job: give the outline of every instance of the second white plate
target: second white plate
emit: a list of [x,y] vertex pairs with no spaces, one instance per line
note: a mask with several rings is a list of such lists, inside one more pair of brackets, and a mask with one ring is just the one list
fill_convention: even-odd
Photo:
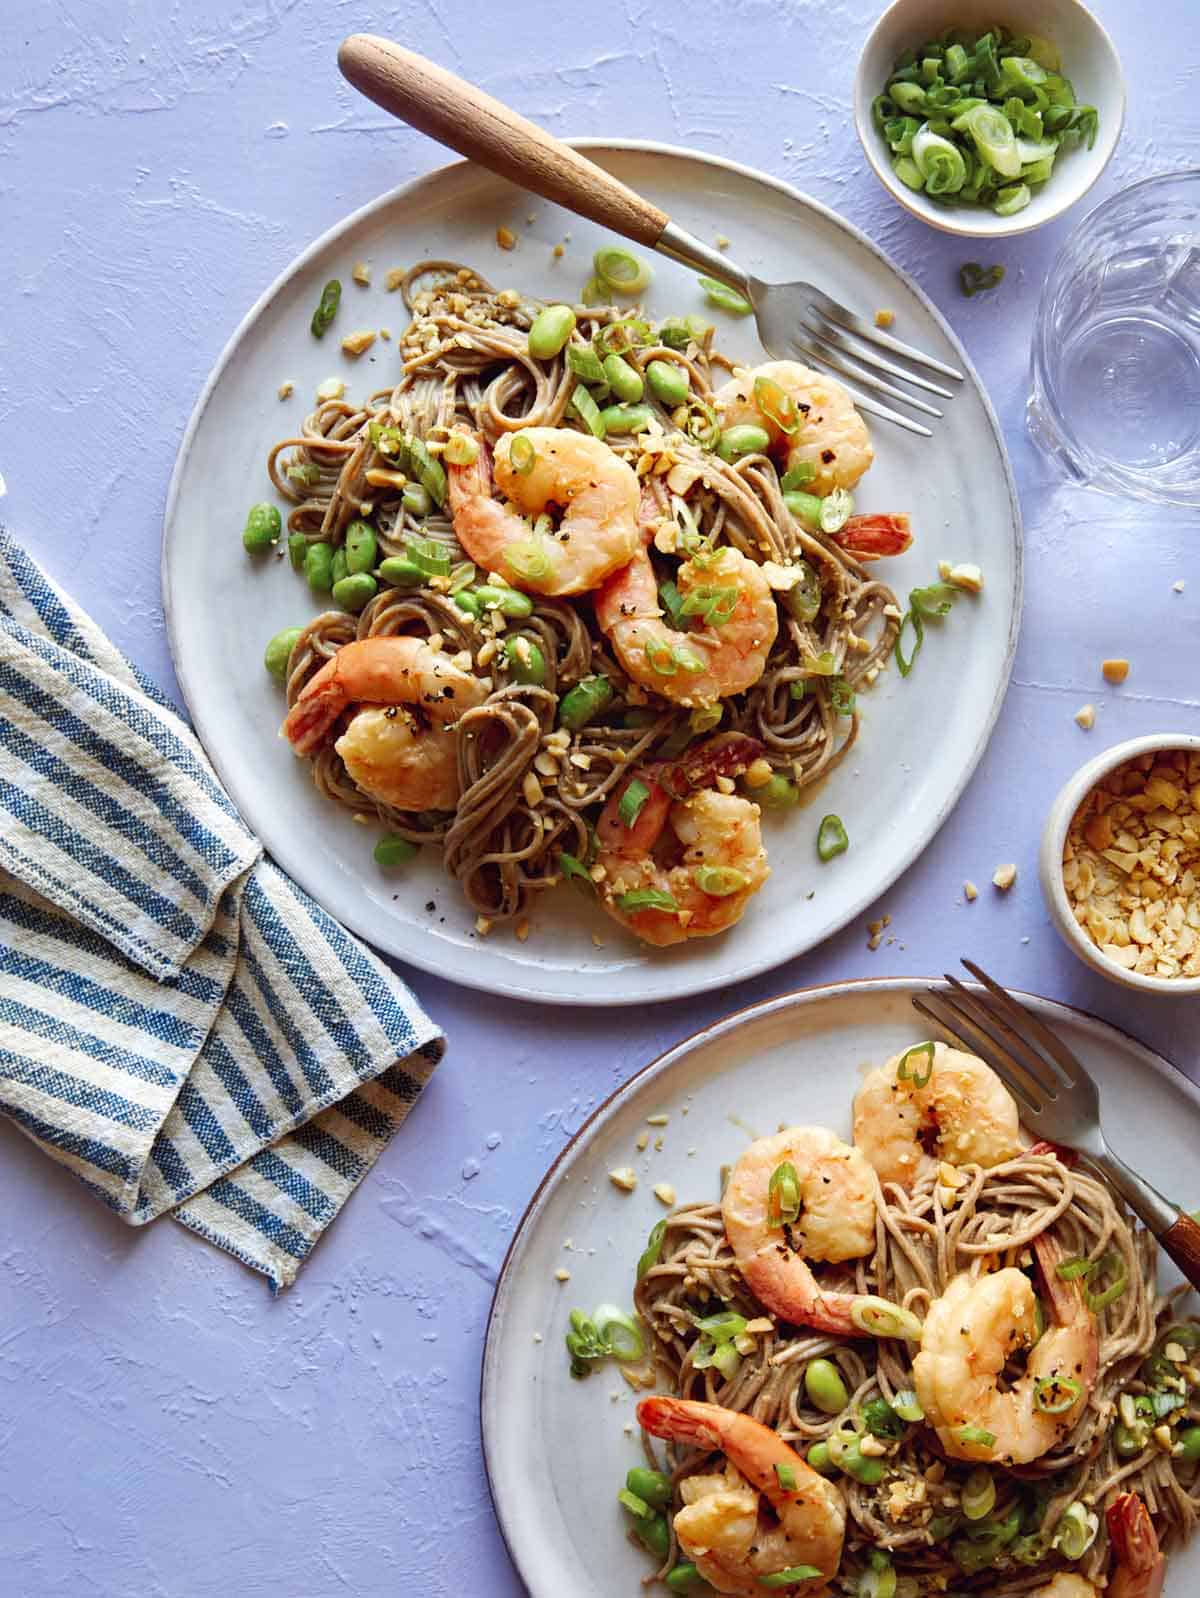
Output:
[[[314,243],[265,294],[235,333],[200,398],[181,447],[167,505],[163,564],[165,607],[177,675],[199,735],[239,808],[277,860],[333,914],[384,952],[473,987],[546,1002],[614,1004],[659,1000],[732,984],[809,949],[856,917],[916,859],[945,820],[983,751],[1008,681],[1020,610],[1020,527],[1014,487],[994,414],[957,341],[918,288],[850,224],[782,183],[728,162],[656,145],[580,142],[592,157],[703,237],[727,233],[739,262],[768,278],[807,277],[865,315],[891,309],[897,334],[969,373],[931,442],[875,422],[876,462],[857,496],[860,509],[911,512],[915,546],[880,572],[899,594],[934,580],[939,559],[975,562],[984,571],[985,590],[928,631],[924,651],[908,680],[890,669],[866,695],[858,747],[800,811],[766,820],[772,878],[731,933],[664,951],[647,950],[576,895],[563,890],[540,899],[526,943],[504,928],[478,938],[472,913],[429,850],[402,873],[383,874],[371,861],[374,833],[319,796],[277,731],[285,707],[260,658],[267,638],[313,613],[307,590],[283,560],[256,567],[242,553],[238,534],[247,506],[269,495],[266,453],[308,411],[317,383],[336,372],[358,399],[397,376],[394,344],[381,343],[352,368],[332,340],[314,341],[307,326],[322,284],[334,275],[345,281],[344,326],[402,325],[404,306],[380,286],[387,268],[431,256],[469,261],[492,279],[550,299],[575,296],[602,232],[466,163],[446,168],[377,200]],[[647,305],[654,316],[705,309],[692,274],[658,258]],[[850,834],[850,850],[825,866],[817,860],[814,835],[823,813],[838,813]],[[747,362],[761,358],[751,322],[719,317],[719,345]],[[375,286],[365,292],[350,282],[351,266],[362,258],[373,264]],[[504,255],[494,242],[501,223],[519,231],[517,250]],[[285,378],[297,386],[287,406],[275,394]],[[556,261],[551,246],[570,232],[567,255]]]

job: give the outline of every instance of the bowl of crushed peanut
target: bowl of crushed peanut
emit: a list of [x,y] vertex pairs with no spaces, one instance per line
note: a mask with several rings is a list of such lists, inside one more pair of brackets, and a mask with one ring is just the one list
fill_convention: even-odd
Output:
[[1042,839],[1040,873],[1044,895],[1060,933],[1080,959],[1114,981],[1140,990],[1177,995],[1200,992],[1200,737],[1180,734],[1153,734],[1115,745],[1084,766],[1065,784],[1052,805]]

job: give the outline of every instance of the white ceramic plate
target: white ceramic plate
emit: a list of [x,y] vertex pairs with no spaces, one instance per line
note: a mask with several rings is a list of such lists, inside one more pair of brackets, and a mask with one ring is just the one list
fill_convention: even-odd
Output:
[[[841,984],[785,996],[733,1015],[678,1045],[625,1084],[583,1127],[549,1171],[520,1223],[498,1282],[484,1356],[481,1400],[484,1452],[495,1507],[510,1553],[533,1598],[636,1598],[650,1562],[627,1542],[615,1494],[629,1466],[642,1461],[633,1413],[635,1396],[611,1367],[580,1383],[570,1379],[563,1342],[570,1308],[630,1302],[634,1266],[653,1223],[665,1213],[650,1191],[655,1182],[672,1182],[681,1199],[719,1195],[719,1167],[740,1155],[751,1133],[771,1133],[779,1123],[822,1123],[849,1137],[852,1099],[864,1069],[927,1036],[909,1001],[928,984],[910,978]],[[1100,1086],[1106,1123],[1122,1156],[1169,1194],[1195,1201],[1198,1195],[1195,1152],[1200,1143],[1200,1091],[1159,1057],[1104,1023],[1043,999],[1029,1001],[1086,1063]],[[1167,1593],[1178,1596],[1200,1590],[1200,1539],[1171,1561]],[[649,1115],[667,1113],[663,1152],[635,1153],[635,1142]],[[606,1179],[610,1168],[632,1164],[640,1177],[636,1192],[624,1197]],[[558,1284],[554,1272],[565,1266],[570,1282]],[[1163,1282],[1180,1280],[1166,1261]]]
[[[337,330],[404,324],[404,305],[381,287],[387,268],[428,256],[468,260],[497,282],[554,298],[579,292],[602,231],[461,163],[382,197],[319,239],[258,302],[231,340],[197,405],[182,444],[167,503],[163,564],[165,607],[177,674],[197,731],[238,806],[277,860],[338,918],[385,952],[474,987],[542,1001],[612,1004],[664,999],[736,982],[814,946],[861,912],[920,854],[945,819],[982,753],[1007,683],[1020,611],[1020,526],[1014,488],[995,417],[974,375],[961,387],[932,443],[878,423],[873,430],[878,458],[857,498],[861,509],[909,510],[917,532],[913,551],[885,565],[899,594],[934,578],[939,558],[977,562],[986,576],[982,597],[961,602],[944,627],[930,627],[921,663],[907,681],[889,670],[867,696],[860,745],[802,812],[767,820],[767,843],[774,874],[732,933],[665,951],[646,950],[594,908],[566,890],[542,897],[525,944],[509,928],[478,939],[473,916],[431,852],[400,873],[382,874],[370,859],[375,834],[320,797],[277,733],[284,702],[260,661],[266,639],[314,612],[307,590],[285,560],[252,565],[238,542],[245,507],[271,494],[264,463],[269,447],[307,414],[317,383],[336,372],[360,398],[397,375],[395,345],[380,342],[355,365],[343,358],[333,335],[318,343],[307,329],[323,281],[338,275],[346,285]],[[781,183],[725,162],[667,147],[582,143],[593,157],[703,237],[726,232],[740,263],[769,278],[801,275],[832,286],[845,303],[867,314],[891,308],[897,334],[971,373],[962,348],[922,293],[852,226]],[[657,257],[647,304],[654,315],[705,309],[702,294],[685,270]],[[829,810],[844,818],[852,847],[829,866],[820,866],[813,846],[819,817]],[[721,316],[721,347],[748,361],[761,358],[751,322]],[[362,258],[373,264],[375,287],[362,291],[350,281],[351,266]],[[520,234],[515,252],[499,252],[494,233],[505,222]],[[283,378],[296,382],[295,398],[281,405],[275,392]],[[551,252],[566,232],[573,240],[561,262]]]

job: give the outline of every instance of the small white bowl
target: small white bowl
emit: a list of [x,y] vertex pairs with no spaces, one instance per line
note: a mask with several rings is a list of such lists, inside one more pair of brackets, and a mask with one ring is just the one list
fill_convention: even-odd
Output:
[[1116,768],[1137,757],[1148,754],[1182,751],[1191,753],[1200,751],[1200,735],[1157,733],[1129,740],[1107,749],[1079,769],[1062,788],[1052,804],[1044,827],[1039,858],[1039,871],[1043,894],[1054,924],[1068,946],[1085,964],[1119,985],[1145,993],[1181,997],[1200,993],[1200,978],[1166,978],[1133,972],[1118,966],[1100,951],[1076,921],[1063,880],[1063,848],[1072,818],[1090,790]]
[[[908,211],[942,231],[966,237],[999,238],[1028,232],[1056,217],[1080,200],[1100,177],[1116,146],[1125,115],[1125,83],[1117,52],[1105,28],[1078,0],[907,0],[894,0],[871,31],[861,54],[854,87],[854,112],[857,131],[868,159],[879,180]],[[1099,114],[1099,133],[1091,151],[1082,147],[1063,153],[1050,178],[1026,208],[1010,217],[1001,217],[986,207],[941,205],[902,183],[892,169],[889,149],[872,122],[871,105],[886,83],[897,57],[951,27],[984,31],[998,22],[1016,33],[1029,33],[1047,39],[1059,49],[1064,75],[1070,79],[1081,102],[1095,106]],[[1148,14],[1144,25],[1153,26]]]

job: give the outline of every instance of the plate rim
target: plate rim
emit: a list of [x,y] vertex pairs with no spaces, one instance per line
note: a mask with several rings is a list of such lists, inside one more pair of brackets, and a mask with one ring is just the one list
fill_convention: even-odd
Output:
[[[597,136],[565,138],[570,147],[585,151],[648,154],[722,170],[770,189],[815,212],[854,239],[911,292],[948,341],[978,398],[999,455],[1013,537],[1013,586],[1003,658],[991,704],[978,722],[975,742],[955,783],[907,849],[901,850],[886,873],[847,904],[836,924],[821,938],[708,975],[688,977],[683,963],[671,968],[674,979],[660,990],[644,993],[622,983],[580,987],[538,988],[538,968],[512,962],[494,976],[451,975],[436,954],[425,955],[421,937],[402,952],[381,941],[354,907],[336,917],[354,934],[385,957],[476,992],[485,992],[531,1004],[576,1005],[582,1003],[607,1008],[667,1002],[698,995],[767,973],[789,959],[801,958],[841,932],[902,877],[922,857],[953,812],[986,751],[1009,689],[1023,615],[1024,525],[1011,459],[1000,423],[988,391],[955,330],[914,278],[853,222],[797,187],[758,168],[687,146],[654,140]],[[273,299],[321,253],[378,213],[410,199],[463,168],[487,169],[460,159],[423,173],[359,206],[314,239],[279,272],[237,323],[211,368],[191,412],[175,457],[164,506],[160,561],[160,582],[168,649],[191,727],[240,814],[245,815],[240,772],[217,759],[208,742],[209,722],[194,709],[193,679],[183,662],[178,620],[180,613],[170,567],[183,478],[197,434],[216,389],[249,331]],[[267,847],[267,852],[323,909],[328,907],[306,885],[302,851]]]
[[[513,1570],[528,1592],[533,1594],[514,1550],[497,1496],[492,1469],[488,1399],[489,1378],[500,1353],[494,1343],[501,1298],[521,1239],[565,1160],[597,1122],[605,1118],[645,1083],[661,1076],[697,1050],[764,1017],[832,999],[848,999],[869,990],[873,994],[916,992],[946,986],[945,979],[912,976],[853,978],[797,988],[729,1012],[661,1051],[603,1099],[561,1148],[546,1169],[521,1214],[501,1262],[486,1319],[480,1363],[478,1407],[481,1457],[494,1518]],[[1098,1034],[1114,1036],[1159,1077],[1179,1086],[1200,1112],[1200,1087],[1182,1068],[1121,1027],[1081,1007],[1015,987],[1012,996],[1054,1014],[1064,1014]],[[970,981],[963,983],[969,989],[980,988],[980,984]]]

